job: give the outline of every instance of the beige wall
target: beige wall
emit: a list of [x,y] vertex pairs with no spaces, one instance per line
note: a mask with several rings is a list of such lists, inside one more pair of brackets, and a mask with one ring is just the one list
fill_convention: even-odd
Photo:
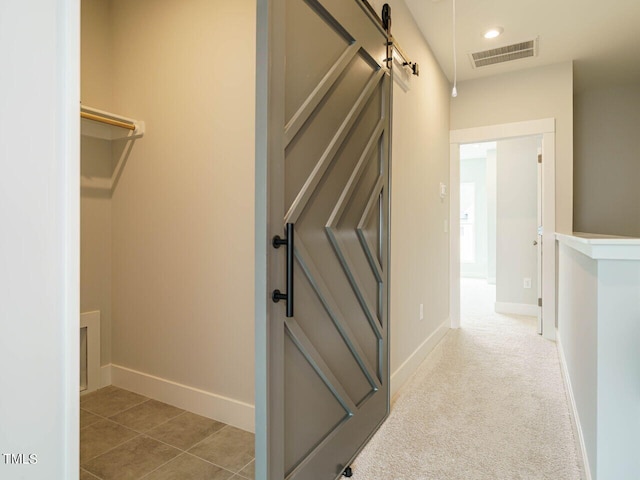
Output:
[[574,139],[575,156],[574,167],[574,227],[575,231],[615,235],[640,236],[640,151],[638,147],[640,132],[640,85],[589,90],[576,94],[574,109],[575,120]]
[[113,66],[111,20],[111,0],[81,0],[81,102],[92,107],[109,111],[112,105],[113,97],[113,80],[112,76]]
[[[167,0],[92,0],[83,2],[83,99],[86,104],[147,122],[145,136],[134,143],[121,177],[111,195],[93,191],[83,197],[83,307],[110,310],[106,298],[112,296],[112,345],[103,340],[103,362],[118,365],[245,403],[254,404],[253,275],[253,196],[255,44],[255,1]],[[95,172],[106,163],[98,163],[111,147],[116,157],[124,143],[93,140],[84,149],[83,165]]]
[[[99,310],[101,314],[101,365],[108,365],[111,361],[111,210],[110,191],[86,187],[91,184],[91,179],[109,179],[112,171],[112,142],[94,138],[81,136],[81,173],[82,177],[81,202],[81,284],[80,306],[81,312]],[[111,13],[110,2],[106,0],[82,0],[81,13],[81,100],[84,105],[110,111],[112,102],[112,67],[110,17]]]
[[[449,198],[442,201],[439,196],[439,183],[449,183],[449,84],[404,3],[399,0],[389,2],[392,8],[394,35],[410,57],[420,65],[420,77],[410,77],[410,90],[406,93],[396,82],[394,86],[393,133],[391,235],[391,371],[393,375],[427,338],[444,322],[448,320],[449,274],[448,260],[449,236],[444,231],[444,222],[449,216]],[[419,320],[419,306],[424,303],[424,320]],[[381,5],[376,5],[376,11],[380,11]]]
[[458,83],[458,96],[451,101],[451,130],[547,118],[556,118],[556,231],[567,233],[572,232],[573,198],[573,70],[571,62],[564,63]]
[[253,240],[254,210],[253,206],[255,41],[255,1],[167,0],[113,0],[114,111],[146,122],[145,137],[136,142],[113,196],[113,363],[247,403],[254,403]]

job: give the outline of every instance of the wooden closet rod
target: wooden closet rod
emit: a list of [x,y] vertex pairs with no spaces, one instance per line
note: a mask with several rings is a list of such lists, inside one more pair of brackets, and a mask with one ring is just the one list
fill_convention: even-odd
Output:
[[107,124],[126,129],[134,131],[136,129],[136,125],[129,122],[125,122],[98,115],[91,113],[80,111],[81,118],[83,118]]

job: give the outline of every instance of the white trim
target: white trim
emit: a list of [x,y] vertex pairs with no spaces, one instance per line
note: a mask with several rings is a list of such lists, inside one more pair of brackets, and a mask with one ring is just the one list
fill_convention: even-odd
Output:
[[542,143],[543,158],[542,165],[542,190],[543,194],[542,209],[543,232],[542,237],[542,305],[542,325],[544,338],[551,340],[556,340],[557,284],[557,251],[555,235],[556,219],[555,139],[555,133],[544,132]]
[[595,260],[640,260],[640,238],[610,236],[606,235],[579,233],[574,233],[574,235],[556,234],[558,241],[567,245],[587,256]]
[[482,142],[536,135],[542,135],[543,161],[542,165],[543,199],[543,215],[544,229],[542,239],[543,261],[543,305],[542,309],[543,319],[543,336],[549,340],[555,340],[556,334],[556,258],[555,219],[556,215],[555,148],[555,118],[528,121],[456,130],[450,132],[450,256],[450,315],[452,328],[459,328],[460,320],[459,228],[459,185],[460,181],[459,162],[459,144]]
[[565,356],[564,353],[560,336],[558,335],[556,340],[560,364],[566,392],[569,398],[569,402],[571,417],[573,421],[573,425],[579,441],[582,466],[583,471],[586,480],[592,480],[591,470],[588,457],[582,428],[574,396]]
[[240,401],[195,388],[113,364],[111,366],[112,384],[128,390],[190,411],[197,414],[228,424],[247,431],[254,432],[254,406]]
[[425,360],[434,361],[438,359],[437,355],[431,355],[449,330],[450,321],[446,320],[425,340],[418,347],[400,366],[396,371],[392,373],[390,381],[390,395],[392,399],[402,387],[410,378],[414,374],[418,368]]
[[495,302],[495,312],[502,314],[523,315],[528,316],[537,317],[538,313],[540,307],[536,305],[515,303]]
[[[59,126],[56,132],[59,147],[55,163],[64,165],[59,181],[65,196],[64,205],[60,210],[64,234],[64,258],[59,261],[64,264],[64,277],[51,280],[56,282],[62,281],[65,295],[60,300],[63,305],[64,317],[60,331],[64,345],[63,364],[51,366],[65,385],[63,432],[61,438],[65,454],[62,478],[76,479],[79,471],[80,443],[79,373],[80,267],[80,122],[78,108],[80,101],[80,0],[57,0],[57,35],[60,43],[57,49],[59,55],[56,64],[55,81],[60,85],[58,98],[40,97],[39,103],[55,105]],[[21,57],[31,57],[30,46],[16,47]],[[56,477],[56,471],[49,468],[48,477]],[[41,43],[48,40],[44,35],[37,40]],[[47,159],[43,159],[43,168],[48,168]],[[46,108],[41,114],[47,116]],[[11,129],[5,133],[11,136]]]
[[89,393],[100,388],[102,383],[101,378],[100,355],[101,342],[100,338],[100,322],[101,316],[100,311],[93,311],[89,312],[81,313],[80,318],[80,329],[87,328],[86,338],[87,348],[86,356],[87,354],[86,362],[87,384],[81,394]]
[[544,134],[545,133],[555,133],[555,118],[548,118],[546,119],[518,122],[454,130],[450,131],[450,144],[457,144],[475,143],[496,141],[508,138],[513,138]]

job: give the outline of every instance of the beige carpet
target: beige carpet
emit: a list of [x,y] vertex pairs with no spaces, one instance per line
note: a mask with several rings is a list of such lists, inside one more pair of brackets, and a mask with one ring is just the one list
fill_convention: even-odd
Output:
[[441,356],[437,361],[425,363],[403,389],[395,401],[390,417],[352,465],[355,480],[386,480],[523,479],[580,480],[582,475],[555,344],[545,340],[535,333],[535,318],[507,316],[492,313],[492,290],[484,282],[464,281],[463,286],[463,328],[451,331],[441,343]]

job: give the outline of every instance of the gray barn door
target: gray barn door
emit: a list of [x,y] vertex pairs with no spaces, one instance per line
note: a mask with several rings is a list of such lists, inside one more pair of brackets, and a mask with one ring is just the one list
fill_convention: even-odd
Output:
[[[337,479],[389,413],[388,321],[389,150],[391,90],[390,73],[387,67],[387,36],[377,20],[360,0],[264,0],[259,10],[259,47],[266,55],[266,64],[259,65],[258,90],[265,105],[258,107],[258,150],[265,147],[264,165],[259,158],[257,176],[266,175],[266,237],[257,240],[266,244],[266,282],[268,298],[278,288],[281,302],[265,301],[264,329],[257,327],[258,364],[262,353],[267,364],[258,368],[257,375],[266,374],[266,380],[258,379],[256,395],[257,479],[333,480]],[[276,249],[271,244],[274,235],[282,237],[282,245]],[[266,80],[268,86],[261,91],[260,79]],[[261,37],[268,45],[260,47]]]

